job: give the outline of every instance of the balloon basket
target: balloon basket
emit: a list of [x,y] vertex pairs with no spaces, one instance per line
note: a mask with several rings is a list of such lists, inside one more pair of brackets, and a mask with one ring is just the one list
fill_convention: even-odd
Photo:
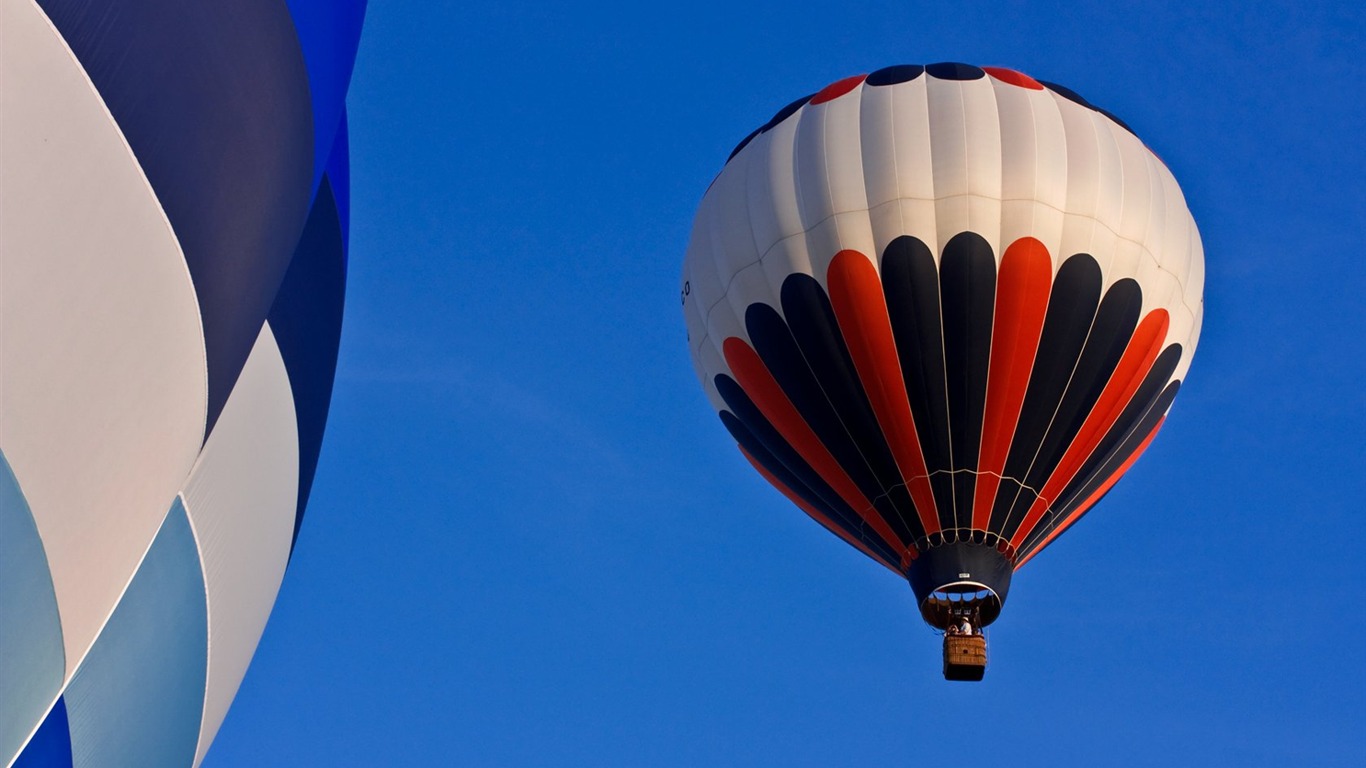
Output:
[[944,679],[954,681],[979,681],[983,679],[987,661],[985,636],[981,634],[964,635],[946,634],[944,638],[943,665]]

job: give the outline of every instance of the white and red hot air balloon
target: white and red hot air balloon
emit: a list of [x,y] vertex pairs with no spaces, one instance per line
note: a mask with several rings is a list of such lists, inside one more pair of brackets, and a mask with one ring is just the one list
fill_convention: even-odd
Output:
[[[1200,332],[1204,270],[1202,242],[1170,170],[1122,122],[1072,92],[1011,70],[944,63],[894,67],[840,81],[790,105],[741,142],[700,202],[683,268],[682,301],[692,359],[706,394],[742,451],[763,477],[820,524],[911,583],[927,623],[972,637],[999,615],[1014,572],[1092,508],[1152,442],[1186,374]],[[985,647],[980,663],[954,669],[950,677],[980,679]]]

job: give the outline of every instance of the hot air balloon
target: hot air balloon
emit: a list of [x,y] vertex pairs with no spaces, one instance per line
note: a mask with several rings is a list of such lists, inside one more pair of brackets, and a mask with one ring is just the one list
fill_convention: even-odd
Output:
[[1199,234],[1171,172],[1122,121],[1067,89],[1008,69],[942,63],[896,66],[839,81],[786,107],[740,142],[700,202],[683,266],[682,301],[692,359],[707,396],[746,459],[795,506],[867,556],[910,582],[924,620],[945,633],[945,676],[980,680],[986,664],[983,628],[999,617],[1014,573],[1090,510],[1134,463],[1157,434],[1189,367],[1201,326],[1204,267]]
[[330,401],[338,349],[346,269],[349,173],[344,101],[364,11],[364,0],[236,0],[230,3],[123,0],[115,8],[74,0],[0,0],[0,365],[0,766],[192,766],[202,762],[245,673],[281,584],[311,487]]

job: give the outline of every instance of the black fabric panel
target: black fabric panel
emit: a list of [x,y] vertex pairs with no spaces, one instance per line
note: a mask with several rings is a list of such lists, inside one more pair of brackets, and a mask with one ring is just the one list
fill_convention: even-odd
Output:
[[[913,561],[908,570],[908,579],[919,604],[923,604],[935,590],[965,581],[981,584],[995,593],[1001,604],[1006,600],[1013,575],[1013,564],[993,547],[960,542],[932,549]],[[999,613],[999,605],[994,608],[996,615],[982,616],[984,626],[992,622]]]
[[925,69],[928,74],[939,79],[960,81],[975,80],[985,77],[984,70],[972,65],[950,62],[943,62],[926,65]]
[[759,135],[768,131],[791,116],[809,101],[816,94],[809,94],[786,105],[764,124],[754,130],[738,143],[729,155],[726,162],[728,163],[754,139]]
[[899,516],[884,492],[880,483],[818,381],[786,323],[776,310],[763,303],[754,303],[746,310],[746,326],[755,350],[790,401],[838,464],[894,530]]
[[1042,80],[1036,80],[1042,85],[1072,102],[1089,109],[1096,109],[1091,103],[1079,94],[1069,88],[1050,82]]
[[805,96],[790,103],[777,112],[770,120],[760,127],[759,132],[766,132],[784,121],[795,113],[816,95],[813,93]]
[[[1069,383],[1025,480],[1026,485],[1041,492],[1075,438],[1109,381],[1132,337],[1138,321],[1142,302],[1141,289],[1135,281],[1125,278],[1112,285],[1102,300]],[[1019,499],[1013,507],[1002,534],[1010,538],[1033,502],[1028,499]]]
[[[1029,469],[1060,402],[1084,345],[1100,299],[1101,273],[1098,263],[1088,254],[1078,254],[1066,259],[1055,277],[1028,388],[1005,467],[1005,476],[1022,480]],[[1002,487],[993,506],[989,529],[1000,534],[1017,495],[1008,493]]]
[[342,225],[330,177],[324,176],[308,220],[268,318],[289,378],[297,424],[299,444],[299,489],[292,542],[296,541],[317,465],[333,387],[341,330],[346,278],[346,263]]
[[[719,393],[728,406],[730,418],[736,419],[764,450],[783,466],[796,483],[809,491],[814,499],[820,502],[818,509],[831,511],[832,519],[852,520],[856,531],[863,531],[862,516],[845,502],[842,498],[801,456],[766,418],[736,381],[721,373],[713,379]],[[858,533],[861,540],[880,543],[882,538],[874,532]],[[894,564],[900,561],[899,556],[891,560]],[[795,492],[799,486],[789,485]],[[723,411],[723,423],[728,421]],[[881,547],[887,547],[888,543],[882,543]]]
[[1083,489],[1091,485],[1102,468],[1108,465],[1111,458],[1149,411],[1166,386],[1181,358],[1182,348],[1178,343],[1167,347],[1156,359],[1153,365],[1117,420],[1110,428],[1077,474],[1060,495],[1053,507],[1063,517],[1086,498],[1081,495]]
[[289,8],[277,0],[236,0],[226,3],[173,0],[127,0],[114,4],[84,0],[38,0],[41,7],[75,54],[120,128],[164,210],[182,248],[200,307],[207,356],[208,400],[206,440],[260,332],[308,214],[314,171],[313,119],[307,70]]
[[934,494],[941,528],[954,526],[952,475],[932,473],[951,469],[949,414],[937,268],[931,250],[921,240],[908,236],[901,236],[892,241],[885,250],[882,265],[883,288],[907,392]]
[[1096,106],[1069,88],[1050,82],[1039,80],[1038,82],[1052,91],[1077,104],[1102,114],[1130,133],[1134,133],[1132,129],[1123,121],[1115,115],[1108,111]]
[[[1167,412],[1179,390],[1181,384],[1179,380],[1170,383],[1150,405],[1140,421],[1087,484],[1066,506],[1058,512],[1048,526],[1039,525],[1020,549],[1021,558],[1038,549],[1040,544],[1057,524],[1063,520],[1081,503],[1100,488],[1109,477],[1131,458]],[[1098,505],[1099,501],[1079,517],[1078,521]]]
[[880,69],[869,74],[865,82],[872,86],[886,86],[915,80],[925,72],[925,67],[921,65],[896,65]]
[[886,521],[904,542],[911,542],[925,534],[894,457],[860,381],[827,295],[815,278],[804,274],[792,274],[784,282],[781,292],[781,302],[791,330],[808,364],[872,473],[896,514]]
[[[951,463],[954,470],[976,470],[980,449],[992,336],[997,270],[992,249],[985,239],[975,233],[965,232],[954,237],[946,244],[940,268],[941,302],[952,458]],[[976,474],[960,473],[954,476],[955,527],[971,528],[972,504],[976,481]]]
[[730,153],[727,159],[727,163],[731,160],[758,135],[762,132],[761,129],[755,129],[738,143]]
[[863,543],[893,566],[900,564],[900,556],[893,553],[880,536],[872,533],[865,533],[863,521],[843,504],[837,508],[832,508],[781,461],[731,412],[722,411],[719,415],[726,428],[739,445],[743,448],[763,467],[804,501],[826,516],[828,520],[856,540]]

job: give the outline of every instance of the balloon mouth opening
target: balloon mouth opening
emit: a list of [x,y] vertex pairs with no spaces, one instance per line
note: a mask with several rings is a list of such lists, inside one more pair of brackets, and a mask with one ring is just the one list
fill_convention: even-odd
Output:
[[925,622],[940,630],[945,630],[965,619],[978,628],[994,622],[1000,615],[1003,604],[1003,598],[985,584],[971,581],[960,581],[936,587],[920,604],[920,612]]
[[1013,562],[995,547],[971,542],[959,541],[925,549],[911,564],[907,576],[918,602],[918,606],[925,621],[941,631],[966,620],[974,627],[985,627],[999,617],[1008,592],[1013,572]]

